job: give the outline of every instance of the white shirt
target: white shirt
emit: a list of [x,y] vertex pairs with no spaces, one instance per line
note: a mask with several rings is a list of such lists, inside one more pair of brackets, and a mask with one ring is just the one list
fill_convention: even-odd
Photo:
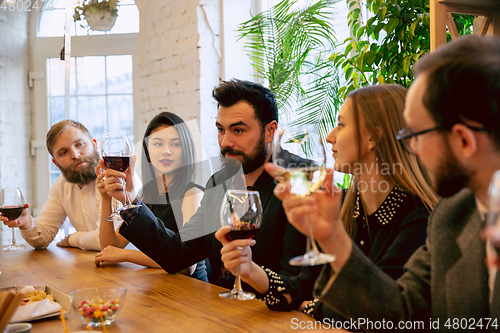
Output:
[[99,229],[101,205],[101,196],[96,187],[96,180],[90,183],[81,188],[77,185],[68,182],[61,174],[55,182],[50,190],[48,199],[41,211],[33,222],[32,228],[25,230],[20,229],[22,237],[32,246],[38,249],[46,248],[53,240],[67,216],[76,230],[68,239],[71,246],[87,250],[100,250]]

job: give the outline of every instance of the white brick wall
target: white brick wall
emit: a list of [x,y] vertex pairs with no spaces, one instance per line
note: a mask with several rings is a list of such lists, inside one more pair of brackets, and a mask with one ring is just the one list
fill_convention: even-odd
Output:
[[142,72],[139,79],[140,95],[140,110],[136,111],[139,127],[139,133],[143,133],[149,121],[158,113],[164,111],[174,112],[186,120],[196,119],[201,127],[203,143],[210,155],[218,155],[218,149],[215,126],[216,106],[211,96],[211,90],[219,83],[220,73],[220,17],[219,0],[136,0],[140,15],[139,52],[139,66]]
[[32,179],[30,149],[31,118],[30,113],[30,97],[27,78],[29,65],[28,54],[28,20],[29,12],[23,11],[12,11],[0,9],[0,188],[9,186],[20,187],[23,192],[26,201],[31,201]]

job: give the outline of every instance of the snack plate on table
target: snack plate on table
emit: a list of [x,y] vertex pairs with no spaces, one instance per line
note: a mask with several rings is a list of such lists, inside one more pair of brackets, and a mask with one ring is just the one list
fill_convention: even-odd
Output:
[[69,296],[58,290],[49,286],[41,285],[35,286],[31,286],[13,285],[15,286],[0,289],[0,291],[9,290],[13,289],[16,293],[22,291],[27,294],[21,306],[15,312],[10,321],[11,323],[31,321],[54,316],[60,316],[62,307],[63,313],[69,313],[71,309],[71,300]]

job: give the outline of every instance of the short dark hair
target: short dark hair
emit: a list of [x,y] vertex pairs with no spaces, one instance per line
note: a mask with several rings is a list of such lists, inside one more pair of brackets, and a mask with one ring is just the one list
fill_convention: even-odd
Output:
[[278,122],[278,109],[275,95],[267,88],[259,84],[252,82],[233,78],[228,81],[224,81],[217,87],[213,89],[212,94],[213,98],[218,102],[218,106],[230,107],[241,101],[246,101],[254,108],[256,117],[263,128],[273,120]]
[[454,124],[463,122],[468,119],[480,123],[499,148],[500,145],[500,38],[488,36],[465,36],[453,41],[424,56],[416,63],[415,72],[417,76],[424,73],[428,74],[427,87],[422,101],[435,121],[446,129],[450,129]]
[[88,130],[84,125],[79,122],[69,119],[63,120],[53,125],[47,133],[46,138],[46,146],[49,153],[54,158],[53,151],[53,147],[55,142],[59,135],[69,129],[69,127],[74,127],[80,130],[91,140],[93,140]]
[[184,120],[175,114],[168,112],[162,112],[153,118],[148,125],[144,135],[143,141],[142,172],[142,178],[145,183],[142,195],[143,201],[147,204],[151,203],[158,194],[158,185],[157,185],[154,168],[151,162],[148,147],[148,138],[155,129],[164,126],[174,126],[178,133],[182,149],[182,166],[179,170],[180,172],[173,180],[168,189],[170,200],[178,199],[182,197],[189,183],[194,178],[196,160],[195,155],[195,147],[191,132]]

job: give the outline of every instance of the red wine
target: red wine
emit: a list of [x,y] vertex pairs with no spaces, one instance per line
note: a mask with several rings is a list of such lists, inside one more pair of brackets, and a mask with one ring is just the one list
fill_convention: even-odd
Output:
[[22,213],[24,209],[24,206],[2,206],[4,207],[0,207],[0,211],[1,215],[6,217],[10,220],[14,220],[18,218]]
[[123,172],[128,168],[130,161],[130,157],[128,156],[106,156],[104,157],[103,157],[106,167],[122,172]]
[[240,225],[237,230],[233,228],[226,236],[226,238],[230,241],[237,239],[253,239],[257,234],[259,230],[259,227],[255,225]]

